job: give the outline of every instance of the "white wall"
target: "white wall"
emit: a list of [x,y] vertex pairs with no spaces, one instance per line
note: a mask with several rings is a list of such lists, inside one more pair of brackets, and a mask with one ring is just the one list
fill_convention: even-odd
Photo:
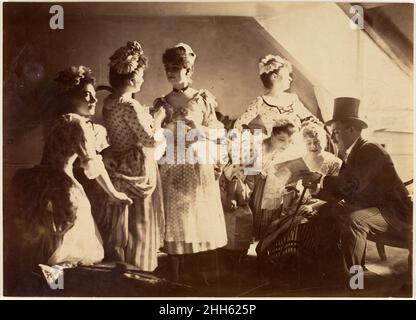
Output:
[[380,131],[382,132],[375,132],[369,135],[369,139],[376,141],[381,144],[385,145],[386,149],[392,157],[395,167],[400,177],[404,182],[413,178],[413,134],[411,133]]
[[[65,30],[51,30],[46,23],[49,17],[48,4],[22,7],[19,13],[14,15],[14,19],[6,14],[5,27],[4,63],[6,67],[6,81],[13,61],[23,45],[32,43],[40,51],[43,61],[38,61],[45,67],[46,77],[45,82],[63,68],[73,65],[83,64],[92,68],[100,84],[108,84],[108,59],[117,48],[130,40],[139,40],[151,62],[145,73],[145,82],[136,98],[144,104],[151,104],[155,98],[167,93],[172,89],[166,79],[162,62],[162,55],[165,49],[180,42],[186,42],[193,48],[197,55],[194,77],[194,87],[208,89],[217,97],[219,104],[219,111],[235,118],[245,111],[250,101],[264,92],[258,73],[258,59],[267,54],[278,54],[274,44],[275,40],[268,37],[254,19],[249,17],[168,17],[164,16],[152,17],[134,17],[112,16],[110,11],[106,16],[89,18],[86,10],[66,11]],[[24,134],[18,138],[5,132],[7,142],[4,151],[5,174],[6,180],[13,175],[16,168],[23,166],[31,166],[39,162],[43,146],[41,132],[38,128],[30,129],[25,127],[20,129]],[[4,110],[6,114],[11,114],[20,119],[32,113],[36,107],[29,98],[20,103],[5,103]],[[314,99],[313,88],[295,67],[292,86],[302,100],[307,94],[309,99]],[[102,102],[107,93],[100,93],[95,121],[100,122]],[[14,100],[13,92],[4,92],[9,100]],[[32,17],[30,12],[37,12]]]
[[[361,99],[360,110],[360,116],[368,122],[369,128],[363,131],[364,138],[388,141],[387,149],[390,153],[402,179],[410,179],[413,175],[413,79],[407,75],[362,31],[350,29],[349,18],[335,3],[304,3],[291,10],[277,12],[274,17],[257,18],[260,24],[274,36],[316,79],[315,88],[316,94],[323,117],[326,121],[332,117],[333,99],[338,96],[353,96]],[[386,132],[374,132],[380,129],[386,129]]]

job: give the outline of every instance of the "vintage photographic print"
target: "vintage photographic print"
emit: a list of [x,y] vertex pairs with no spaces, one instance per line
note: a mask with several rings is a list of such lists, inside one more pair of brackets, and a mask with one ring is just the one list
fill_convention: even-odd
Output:
[[[229,298],[413,298],[413,90],[414,4],[409,2],[297,2],[261,1],[195,2],[6,2],[2,2],[3,68],[2,114],[3,120],[2,295],[6,298],[38,297]],[[256,305],[239,305],[230,312],[252,315]],[[167,306],[160,314],[176,312]]]

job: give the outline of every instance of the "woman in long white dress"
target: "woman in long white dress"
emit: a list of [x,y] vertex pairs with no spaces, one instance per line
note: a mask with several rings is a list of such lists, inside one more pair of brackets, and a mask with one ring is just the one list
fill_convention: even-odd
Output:
[[[166,221],[166,230],[163,250],[170,255],[172,279],[177,281],[179,277],[179,266],[181,258],[187,254],[195,254],[200,257],[199,262],[200,267],[198,272],[204,277],[210,268],[207,261],[210,252],[227,244],[227,237],[224,217],[221,202],[219,183],[215,176],[214,165],[209,163],[191,162],[189,158],[181,159],[177,150],[178,142],[175,138],[175,149],[173,162],[161,164],[161,175],[163,187]],[[187,125],[187,130],[194,129],[200,133],[209,144],[209,133],[211,129],[222,129],[223,125],[217,120],[215,112],[217,105],[215,97],[205,89],[195,89],[190,86],[196,55],[189,45],[181,43],[166,50],[163,56],[167,79],[174,89],[166,96],[156,99],[154,104],[155,108],[165,107],[167,115],[165,122],[165,128],[176,133],[181,123]],[[180,150],[188,154],[195,151],[190,143]]]
[[89,265],[101,261],[104,255],[101,238],[91,213],[91,206],[83,187],[75,178],[73,172],[73,164],[78,158],[86,176],[90,179],[96,179],[114,202],[130,204],[131,200],[123,193],[117,191],[112,184],[104,167],[101,156],[97,154],[97,144],[96,137],[88,118],[81,114],[91,112],[95,107],[97,101],[94,86],[95,81],[89,68],[83,66],[67,68],[60,72],[56,80],[62,89],[60,102],[74,112],[63,115],[51,122],[46,130],[45,144],[41,163],[33,168],[20,170],[16,173],[13,182],[16,193],[16,205],[17,211],[15,223],[17,228],[18,248],[20,264],[22,272],[35,269],[38,263],[53,265],[66,263],[70,265],[83,264]]

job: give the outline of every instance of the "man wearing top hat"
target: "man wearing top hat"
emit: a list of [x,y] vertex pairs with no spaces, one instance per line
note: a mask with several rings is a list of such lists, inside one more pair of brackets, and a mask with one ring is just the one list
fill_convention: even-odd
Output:
[[340,218],[341,226],[341,238],[342,250],[346,266],[349,271],[352,265],[364,265],[366,242],[368,233],[389,233],[393,235],[405,237],[409,234],[412,212],[412,205],[407,190],[396,172],[391,157],[381,145],[364,140],[361,136],[361,131],[367,127],[366,123],[358,117],[359,100],[354,98],[342,97],[335,99],[333,118],[325,124],[331,126],[332,132],[331,138],[337,147],[344,162],[338,176],[323,176],[318,173],[305,173],[302,178],[304,186],[309,188],[319,198],[328,201],[333,209],[331,213]]

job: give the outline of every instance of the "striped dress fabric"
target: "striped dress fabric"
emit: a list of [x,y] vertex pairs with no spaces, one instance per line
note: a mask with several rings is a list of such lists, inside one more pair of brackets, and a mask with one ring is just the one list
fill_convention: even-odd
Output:
[[264,189],[266,182],[267,177],[263,176],[260,174],[255,177],[254,189],[250,201],[250,206],[253,212],[253,234],[256,240],[262,239],[267,229],[273,220],[279,218],[280,214],[280,208],[271,210],[267,209],[262,209],[262,205]]
[[103,208],[107,221],[107,234],[104,240],[105,244],[106,260],[126,262],[135,266],[141,270],[150,272],[157,268],[157,253],[163,242],[164,226],[164,217],[162,188],[157,164],[154,158],[155,145],[153,119],[148,110],[135,100],[129,97],[123,97],[110,95],[105,102],[103,112],[104,121],[108,132],[110,143],[109,151],[105,153],[104,160],[111,179],[116,189],[127,194],[133,200],[133,204],[129,206],[116,204],[108,202]]

